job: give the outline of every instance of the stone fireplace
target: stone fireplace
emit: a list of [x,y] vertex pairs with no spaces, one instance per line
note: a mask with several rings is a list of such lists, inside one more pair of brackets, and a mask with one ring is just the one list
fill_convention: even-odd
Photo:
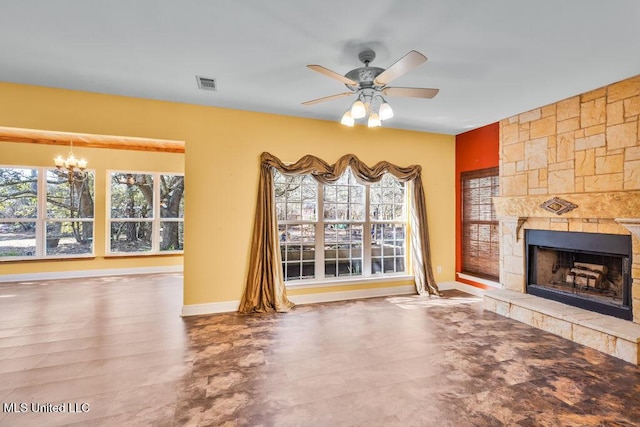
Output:
[[[640,333],[640,165],[640,75],[632,78],[502,120],[500,124],[500,196],[493,200],[500,223],[500,283],[505,291],[497,291],[495,300],[485,299],[486,307],[638,364]],[[592,248],[575,247],[579,233],[591,239]],[[547,271],[532,264],[533,259],[550,265]],[[606,249],[616,241],[626,248]],[[575,297],[584,300],[576,306],[571,300]],[[559,313],[543,313],[553,306]],[[606,331],[602,324],[612,325],[612,331]],[[529,306],[526,311],[517,301]],[[542,312],[531,310],[540,305]]]

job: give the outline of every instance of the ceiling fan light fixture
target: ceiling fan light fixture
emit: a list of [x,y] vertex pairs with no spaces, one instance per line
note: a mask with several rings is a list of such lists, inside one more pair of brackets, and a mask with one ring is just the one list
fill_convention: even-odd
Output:
[[383,101],[379,108],[379,119],[383,121],[392,118],[394,114],[392,109],[390,105],[385,101]]
[[359,119],[365,117],[366,113],[366,108],[363,102],[359,99],[353,103],[351,108],[350,110],[351,116],[355,119]]
[[341,120],[341,124],[349,127],[353,127],[355,123],[355,119],[352,115],[350,110],[349,110],[344,113],[344,114]]
[[370,128],[377,127],[381,126],[381,120],[378,114],[374,113],[372,113],[369,115],[368,122],[368,127]]

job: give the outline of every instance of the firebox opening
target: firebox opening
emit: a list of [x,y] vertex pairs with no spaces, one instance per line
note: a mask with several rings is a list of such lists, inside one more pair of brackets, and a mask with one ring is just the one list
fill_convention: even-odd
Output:
[[537,230],[527,230],[527,292],[539,296],[593,311],[625,319],[631,319],[630,294],[630,285],[631,241],[630,236],[587,233],[560,232]]

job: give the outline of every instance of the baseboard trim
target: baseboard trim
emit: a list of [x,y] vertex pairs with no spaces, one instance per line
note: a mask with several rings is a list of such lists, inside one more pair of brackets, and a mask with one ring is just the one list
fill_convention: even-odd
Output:
[[459,282],[455,281],[449,282],[442,282],[438,284],[440,290],[451,290],[455,289],[475,296],[483,296],[487,290],[474,286]]
[[[289,299],[293,302],[298,305],[356,299],[410,294],[415,292],[415,285],[408,285],[394,287],[376,288],[356,290],[298,295],[290,295]],[[211,303],[186,305],[182,308],[182,317],[197,315],[213,314],[238,311],[240,301],[235,300],[233,301],[227,301]]]
[[387,296],[402,295],[416,293],[415,285],[406,285],[404,286],[378,288],[322,293],[313,294],[297,295],[290,296],[289,299],[293,302],[301,305],[306,304],[337,301]]
[[220,302],[199,304],[183,305],[181,312],[181,316],[184,317],[199,315],[217,314],[221,313],[234,312],[238,310],[240,302],[239,300],[233,300],[231,301],[226,301]]
[[107,269],[87,270],[79,270],[56,272],[26,273],[20,274],[0,275],[0,283],[33,281],[58,279],[86,278],[90,277],[111,276],[162,273],[178,273],[183,272],[183,265],[176,265],[174,266],[140,267],[134,268]]
[[[407,285],[403,286],[365,289],[335,292],[320,293],[299,295],[290,295],[289,299],[296,304],[300,305],[325,302],[330,302],[355,299],[389,296],[412,294],[416,294],[415,285]],[[240,302],[239,300],[187,305],[183,306],[181,315],[185,317],[197,315],[204,315],[230,312],[234,312],[238,310]],[[449,290],[456,289],[477,296],[483,296],[486,290],[459,282],[454,281],[450,282],[442,282],[438,284],[439,290]]]

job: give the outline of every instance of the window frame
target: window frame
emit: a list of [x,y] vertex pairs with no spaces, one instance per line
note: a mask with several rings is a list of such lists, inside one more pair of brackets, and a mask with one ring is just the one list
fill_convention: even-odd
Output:
[[[106,174],[106,194],[105,235],[105,257],[130,257],[184,254],[184,249],[172,250],[160,250],[161,226],[163,222],[175,222],[184,224],[184,211],[182,217],[173,218],[161,217],[161,198],[160,177],[163,175],[180,176],[185,177],[184,172],[164,172],[133,170],[107,169]],[[153,188],[152,190],[153,198],[151,210],[152,214],[152,218],[112,218],[111,214],[112,192],[112,174],[119,174],[117,173],[136,175],[151,175],[153,182]],[[151,247],[150,251],[126,252],[116,252],[111,250],[111,227],[113,222],[117,223],[128,222],[140,223],[138,222],[146,222],[151,223],[152,228]]]
[[[413,276],[409,273],[410,263],[409,206],[410,182],[403,182],[404,189],[403,200],[403,220],[396,220],[372,219],[370,212],[371,205],[370,196],[371,184],[360,184],[351,170],[351,173],[357,184],[363,187],[363,197],[364,211],[362,220],[346,219],[324,219],[324,197],[325,185],[330,186],[335,184],[323,184],[314,180],[317,187],[316,195],[316,220],[279,220],[276,216],[277,226],[286,225],[313,225],[315,229],[315,273],[313,278],[287,280],[283,270],[283,279],[286,287],[301,288],[308,286],[331,286],[335,284],[347,284],[357,282],[386,282],[409,279]],[[362,237],[362,273],[358,275],[344,275],[326,276],[325,265],[325,225],[338,224],[361,225],[363,230]],[[374,224],[391,224],[404,226],[404,271],[386,273],[382,272],[372,273],[371,263],[372,259],[372,245],[371,229]],[[274,187],[274,204],[277,203],[275,196],[275,184]],[[271,174],[281,173],[274,169]],[[281,269],[285,261],[281,259]]]
[[[477,219],[467,220],[465,215],[467,207],[465,203],[465,183],[476,179],[491,178],[493,182],[491,186],[492,197],[498,196],[499,188],[499,167],[490,167],[476,170],[462,172],[460,175],[460,199],[461,203],[460,212],[460,220],[461,234],[460,238],[461,252],[461,274],[475,277],[496,282],[499,281],[499,222],[496,216],[495,209],[492,200],[488,200],[491,207],[491,220]],[[496,273],[495,275],[483,271],[472,269],[466,262],[467,256],[465,249],[467,246],[466,224],[487,225],[490,227],[490,245],[494,240],[494,236],[498,246],[497,252],[493,252],[488,248],[489,255],[480,259],[496,262],[492,266]]]
[[[1,223],[35,223],[35,247],[33,256],[0,256],[0,262],[27,261],[37,261],[63,259],[74,259],[95,258],[95,232],[96,218],[95,211],[96,189],[96,173],[95,169],[87,169],[83,172],[93,174],[93,184],[92,195],[94,202],[93,218],[59,218],[49,217],[47,211],[47,197],[48,193],[47,182],[47,172],[56,170],[55,166],[0,165],[0,169],[14,169],[37,170],[36,197],[36,216],[32,218],[0,218]],[[91,252],[78,254],[57,254],[47,255],[47,223],[60,223],[71,222],[89,222],[93,224],[91,242]]]

